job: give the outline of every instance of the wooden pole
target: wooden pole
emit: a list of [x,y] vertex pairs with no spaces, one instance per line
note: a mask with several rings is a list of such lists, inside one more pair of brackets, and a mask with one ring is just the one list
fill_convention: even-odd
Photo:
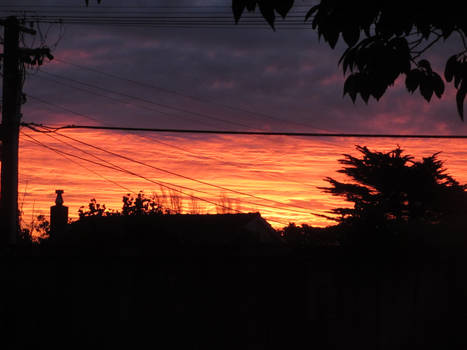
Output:
[[0,210],[0,236],[2,247],[15,246],[17,235],[19,228],[18,195],[18,160],[19,130],[21,114],[20,111],[21,102],[22,76],[20,66],[20,60],[19,39],[20,27],[16,17],[9,17],[3,22],[4,28],[3,75],[2,119],[1,187]]

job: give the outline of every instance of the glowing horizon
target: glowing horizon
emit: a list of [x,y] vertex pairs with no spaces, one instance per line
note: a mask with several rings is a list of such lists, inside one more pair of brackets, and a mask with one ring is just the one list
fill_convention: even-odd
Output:
[[[241,136],[177,136],[165,134],[140,134],[104,131],[66,131],[61,133],[140,162],[136,163],[92,148],[55,134],[40,134],[24,129],[24,133],[51,147],[100,163],[103,159],[134,174],[125,173],[68,156],[68,160],[50,150],[30,142],[27,137],[21,135],[19,203],[25,224],[36,215],[49,215],[49,207],[54,204],[55,189],[64,189],[65,205],[69,206],[70,218],[77,219],[79,206],[87,206],[91,198],[113,210],[120,210],[122,206],[122,197],[131,191],[134,195],[142,190],[148,197],[155,193],[161,196],[162,183],[171,188],[178,188],[179,192],[172,191],[182,197],[184,212],[216,213],[218,209],[212,202],[219,203],[224,197],[229,199],[224,205],[246,212],[258,212],[276,228],[282,227],[291,222],[321,227],[333,224],[334,222],[312,214],[328,214],[329,209],[350,204],[341,199],[322,192],[318,187],[327,186],[324,177],[329,176],[342,180],[346,178],[336,172],[341,167],[337,161],[344,153],[356,154],[355,145],[364,145],[373,150],[388,151],[399,145],[409,154],[419,159],[441,151],[440,159],[444,161],[449,174],[462,183],[467,182],[467,151],[462,149],[463,140],[406,140],[337,138],[325,139],[308,138]],[[188,179],[188,177],[217,186],[213,187]],[[205,199],[211,203],[191,199],[190,195]],[[75,148],[65,145],[60,140],[73,144]],[[170,190],[165,186],[165,196],[169,195]],[[248,197],[238,192],[249,194],[256,197]],[[229,189],[237,192],[229,192],[218,187]]]
[[[53,49],[54,61],[46,60],[39,70],[28,70],[23,89],[28,101],[22,107],[23,121],[52,125],[94,123],[98,124],[183,129],[210,129],[292,131],[313,131],[381,133],[467,134],[467,124],[459,121],[455,101],[456,89],[449,83],[442,99],[433,98],[428,104],[419,93],[409,94],[405,86],[405,79],[402,74],[379,101],[372,99],[366,104],[360,98],[354,103],[342,93],[345,77],[338,61],[346,49],[341,39],[333,50],[312,30],[273,30],[265,23],[264,28],[242,28],[232,22],[232,26],[225,26],[223,30],[174,28],[145,28],[79,24],[53,25],[37,24],[38,37],[30,37],[21,45],[35,47],[37,38]],[[74,145],[150,180],[77,159],[70,160],[21,138],[19,203],[26,223],[37,214],[47,215],[54,201],[56,189],[63,189],[71,218],[76,218],[79,206],[86,206],[92,197],[113,210],[120,210],[122,196],[129,192],[160,192],[160,181],[184,187],[186,211],[190,211],[189,194],[214,202],[225,196],[239,203],[242,211],[258,211],[276,227],[292,222],[323,226],[333,223],[311,213],[326,214],[329,210],[346,204],[342,199],[323,193],[318,187],[328,185],[323,179],[327,176],[341,178],[339,160],[344,153],[355,154],[355,144],[364,145],[379,151],[394,149],[398,144],[417,159],[443,150],[440,156],[449,172],[460,182],[467,182],[463,140],[365,139],[312,139],[279,137],[178,135],[69,130],[63,133],[166,170],[172,174],[106,154],[78,143]],[[21,0],[4,0],[6,7],[23,14],[24,7],[45,14],[55,3],[57,16],[71,12],[84,16],[97,11],[103,16],[117,11],[122,17],[128,15],[123,2],[117,0],[112,8],[101,6],[64,9],[58,1],[47,2],[45,8],[40,0],[33,6]],[[434,71],[443,71],[442,57],[448,57],[455,46],[449,40],[430,51]],[[69,147],[44,134],[40,135],[24,129],[43,143],[89,159],[91,155]],[[198,201],[202,211],[216,212],[215,204]],[[216,5],[231,17],[231,5],[215,0]],[[173,172],[218,186],[214,187],[177,176]],[[183,9],[174,5],[167,13],[180,14]],[[135,7],[148,12],[148,4],[142,3]],[[269,199],[249,198],[238,191]],[[232,193],[218,187],[228,188],[238,192]],[[294,8],[295,15],[300,15],[300,8]],[[194,5],[193,15],[200,11]]]

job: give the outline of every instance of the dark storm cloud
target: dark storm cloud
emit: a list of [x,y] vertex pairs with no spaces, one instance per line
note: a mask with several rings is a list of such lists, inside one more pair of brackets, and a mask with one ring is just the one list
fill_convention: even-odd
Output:
[[[25,90],[38,96],[78,112],[88,114],[107,122],[135,126],[196,127],[239,128],[238,123],[252,127],[279,130],[303,130],[302,123],[330,130],[361,132],[398,132],[411,131],[434,132],[464,132],[466,128],[456,115],[452,90],[441,100],[428,104],[416,94],[412,97],[405,90],[402,80],[377,103],[372,100],[367,107],[360,101],[353,105],[349,97],[342,98],[343,76],[337,64],[344,47],[340,45],[334,50],[319,42],[315,32],[308,30],[288,30],[279,28],[274,33],[265,23],[264,28],[244,29],[241,20],[239,25],[220,29],[181,29],[177,30],[142,28],[121,28],[114,26],[90,26],[66,25],[66,33],[53,53],[57,58],[118,75],[215,102],[215,105],[142,87],[57,62],[44,66],[43,70],[88,83],[197,113],[192,115],[112,94],[68,81],[61,81],[65,86],[46,80],[53,78],[42,73],[29,78]],[[229,14],[229,1],[187,1],[161,1],[131,2],[131,6],[187,6],[212,4],[225,6],[225,14]],[[54,117],[45,115],[39,104],[31,100],[31,105],[25,107],[32,119],[45,122]],[[105,3],[100,7],[92,2],[90,8],[78,10],[82,12],[104,11],[105,6],[129,6],[127,1],[113,1],[111,5]],[[221,108],[218,103],[239,107],[274,117],[270,118]],[[449,42],[447,46],[434,54],[435,62],[444,52],[451,52],[453,44]],[[200,114],[231,121],[231,124],[200,116]],[[109,96],[115,100],[87,93],[82,89]],[[58,1],[38,1],[37,4],[64,4]],[[21,5],[22,1],[5,1],[5,4]],[[84,1],[76,0],[65,3],[81,5]],[[278,122],[277,117],[291,122]],[[59,117],[65,112],[57,110]],[[113,9],[123,13],[125,9]],[[118,103],[115,98],[127,103]]]

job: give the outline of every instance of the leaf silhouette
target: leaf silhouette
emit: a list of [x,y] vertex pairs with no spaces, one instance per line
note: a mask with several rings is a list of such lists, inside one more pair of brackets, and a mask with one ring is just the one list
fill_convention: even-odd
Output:
[[461,74],[461,68],[459,64],[457,64],[454,73],[454,85],[456,89],[459,89],[460,83],[462,82],[463,78]]
[[275,9],[284,19],[290,10],[292,7],[294,3],[294,0],[276,0],[275,3]]
[[233,0],[232,3],[232,9],[234,16],[235,21],[237,24],[245,8],[246,4],[244,0]]
[[455,73],[457,63],[457,59],[458,55],[453,55],[447,60],[444,73],[446,81],[451,82],[454,76],[454,71]]
[[458,113],[462,121],[464,120],[464,110],[463,105],[464,107],[464,101],[467,94],[467,84],[464,82],[463,81],[456,95],[456,101]]
[[307,13],[305,17],[305,21],[307,21],[315,12],[319,10],[320,5],[316,5],[312,7]]
[[436,73],[433,72],[432,74],[432,78],[433,88],[435,93],[438,98],[441,98],[444,92],[445,88],[444,83],[440,76]]
[[434,90],[428,77],[426,76],[425,76],[421,79],[420,84],[420,91],[423,97],[424,97],[429,103],[433,94]]
[[[304,18],[304,22],[312,19],[311,28],[316,30],[319,38],[327,42],[334,50],[341,36],[347,48],[338,61],[345,75],[359,73],[361,75],[346,80],[344,84],[344,95],[348,94],[354,102],[359,93],[366,103],[371,95],[378,100],[402,73],[406,75],[405,83],[408,91],[412,93],[419,89],[425,100],[431,101],[434,93],[439,99],[444,95],[446,82],[452,82],[458,91],[456,100],[459,113],[463,120],[463,103],[465,95],[464,81],[467,81],[467,50],[448,57],[444,69],[444,80],[433,69],[429,59],[415,60],[441,38],[447,39],[458,32],[462,37],[467,31],[467,27],[460,2],[450,7],[433,4],[405,1],[402,9],[394,4],[390,6],[384,2],[320,0],[309,6]],[[274,29],[276,11],[283,17],[287,16],[295,1],[291,0],[233,0],[233,10],[236,22],[246,8],[253,11],[258,4],[262,15],[270,26]],[[434,32],[439,36],[423,48],[418,46],[425,40],[432,41]],[[416,69],[411,70],[415,63]]]
[[340,65],[342,63],[343,67],[343,71],[345,75],[346,73],[348,68],[352,72],[353,72],[355,63],[355,59],[357,51],[356,48],[348,48],[344,53],[341,58],[339,62]]
[[414,69],[407,73],[405,82],[407,90],[412,93],[417,89],[420,83],[420,72],[418,69]]
[[328,28],[327,31],[323,32],[323,36],[326,41],[328,42],[332,49],[333,48],[334,49],[336,45],[339,38],[339,31],[335,28]]
[[349,47],[351,47],[355,45],[358,41],[360,37],[360,29],[356,26],[352,26],[347,29],[348,30],[343,31],[342,35],[344,40]]
[[344,91],[343,93],[344,97],[347,93],[349,95],[353,103],[355,103],[357,94],[358,82],[358,75],[356,74],[351,74],[346,80],[344,84]]
[[424,68],[428,71],[431,72],[432,70],[431,65],[428,60],[424,59],[418,62],[418,66]]
[[256,8],[256,0],[242,0],[245,1],[247,10],[250,11],[250,12],[255,10]]
[[275,29],[274,25],[275,19],[274,7],[270,1],[263,0],[258,2],[259,8],[262,15],[273,29]]

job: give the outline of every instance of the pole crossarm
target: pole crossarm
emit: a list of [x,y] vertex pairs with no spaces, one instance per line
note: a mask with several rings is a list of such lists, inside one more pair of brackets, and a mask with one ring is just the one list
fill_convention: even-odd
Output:
[[23,62],[28,63],[33,65],[37,64],[41,65],[43,61],[43,57],[46,56],[50,61],[54,58],[52,54],[50,53],[50,49],[47,47],[43,47],[41,48],[32,49],[30,48],[21,48],[19,49],[20,55],[20,60]]
[[38,55],[51,56],[50,49],[46,47],[41,47],[43,48],[30,49],[32,48],[21,48],[19,49],[21,54],[24,55]]
[[10,18],[15,18],[16,20],[16,17],[9,17],[6,19],[0,19],[0,26],[8,26],[13,25],[17,26],[18,31],[21,32],[27,33],[32,35],[36,35],[38,33],[34,29],[23,26],[18,23],[13,23],[11,20],[9,21]]

